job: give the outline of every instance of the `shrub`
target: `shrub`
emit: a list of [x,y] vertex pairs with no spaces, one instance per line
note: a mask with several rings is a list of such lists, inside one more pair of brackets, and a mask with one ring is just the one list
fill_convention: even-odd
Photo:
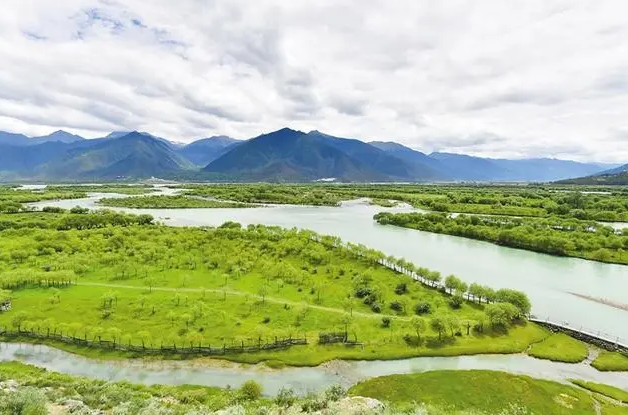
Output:
[[341,386],[337,384],[331,386],[325,391],[325,395],[327,399],[334,402],[339,400],[345,397],[346,395],[346,390]]
[[366,305],[371,305],[375,303],[377,299],[376,298],[373,294],[371,294],[364,298],[363,303]]
[[418,315],[429,314],[431,311],[431,304],[427,302],[419,302],[415,307],[415,313]]
[[394,301],[390,303],[390,308],[395,311],[400,312],[402,312],[404,307],[403,308],[403,304],[397,301]]
[[45,395],[40,391],[34,388],[27,387],[17,391],[16,393],[9,394],[0,404],[0,413],[34,415],[44,415],[48,414]]
[[358,298],[364,298],[371,295],[372,294],[371,290],[367,287],[363,287],[356,289],[355,294],[355,296]]
[[371,310],[376,313],[380,313],[381,311],[381,305],[378,303],[376,302],[371,305]]
[[395,289],[395,293],[399,295],[402,295],[407,293],[407,284],[405,283],[401,283],[400,285],[399,283]]
[[461,308],[462,305],[464,301],[463,297],[459,295],[454,295],[449,301],[449,303],[452,308],[457,309]]
[[312,413],[320,411],[327,408],[327,404],[328,404],[327,400],[325,396],[321,396],[314,394],[309,394],[304,401],[301,406],[301,410],[306,413]]
[[250,380],[244,383],[239,390],[239,392],[241,399],[253,401],[259,399],[261,395],[262,390],[260,385],[256,381]]
[[271,321],[270,317],[266,316],[265,316],[263,320],[264,325],[265,324],[267,324]]
[[294,404],[296,400],[296,396],[294,391],[290,388],[282,387],[277,395],[275,399],[275,403],[279,406],[284,407],[289,407]]
[[381,324],[383,328],[387,328],[390,327],[391,321],[389,317],[383,317],[382,320]]

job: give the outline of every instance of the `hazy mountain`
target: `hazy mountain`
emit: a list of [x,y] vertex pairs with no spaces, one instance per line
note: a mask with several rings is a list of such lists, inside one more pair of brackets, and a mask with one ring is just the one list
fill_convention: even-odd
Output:
[[0,144],[12,145],[17,146],[27,145],[29,139],[26,135],[13,133],[5,132],[0,131]]
[[416,169],[402,160],[376,147],[356,139],[341,138],[332,136],[316,131],[311,131],[308,135],[336,148],[356,160],[391,179],[404,180],[415,180],[424,179],[426,175],[420,169]]
[[551,181],[594,174],[604,170],[604,167],[596,163],[582,163],[573,161],[545,158],[513,160],[484,158],[450,153],[437,153],[430,154],[431,158],[438,160],[441,164],[441,170],[450,175],[457,180],[494,181],[538,181],[542,182]]
[[556,183],[563,184],[593,185],[628,185],[628,164],[626,164],[594,175],[560,181]]
[[440,170],[444,172],[449,176],[456,180],[484,181],[501,180],[505,180],[506,172],[503,167],[499,166],[492,160],[483,158],[451,153],[446,153],[434,152],[429,157],[438,161],[440,166]]
[[234,147],[242,143],[242,141],[225,136],[216,136],[208,138],[202,139],[193,142],[177,150],[180,155],[186,158],[194,164],[198,166],[205,166],[232,149]]
[[362,181],[367,180],[385,180],[387,177],[350,156],[329,143],[326,139],[308,135],[302,132],[285,128],[280,130],[254,138],[234,148],[226,154],[210,163],[203,171],[208,172],[226,174],[246,180],[296,181],[313,180],[328,178]]
[[0,144],[0,178],[7,179],[25,179],[32,178],[35,174],[35,169],[41,165],[49,162],[49,161],[63,157],[68,151],[70,144],[58,142],[45,142],[38,145],[12,145]]
[[101,179],[158,177],[184,169],[191,168],[191,164],[186,160],[174,152],[172,148],[161,140],[138,132],[133,132],[118,138],[111,138],[97,141],[94,145],[88,146],[79,145],[67,150],[63,156],[40,166],[37,170],[38,176],[68,179]]
[[422,172],[422,177],[428,180],[448,180],[452,178],[448,172],[444,170],[444,166],[437,160],[421,152],[394,142],[370,142],[369,144],[382,150],[404,161],[409,165],[413,166],[415,170]]
[[35,144],[39,144],[45,142],[54,142],[71,143],[79,141],[85,140],[83,137],[66,132],[62,130],[60,130],[48,135],[44,136],[34,137],[29,140],[31,145]]

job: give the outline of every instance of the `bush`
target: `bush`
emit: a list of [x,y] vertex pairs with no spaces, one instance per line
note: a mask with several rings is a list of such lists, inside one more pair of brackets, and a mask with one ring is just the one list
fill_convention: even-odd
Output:
[[407,284],[405,283],[401,283],[400,285],[399,283],[395,289],[395,293],[399,295],[402,295],[407,293]]
[[45,395],[40,391],[34,388],[27,387],[17,391],[16,393],[9,394],[0,404],[0,413],[20,415],[44,415],[48,414]]
[[415,313],[418,315],[429,314],[431,311],[431,304],[427,302],[419,302],[415,307]]
[[282,387],[279,392],[275,399],[275,403],[279,406],[284,407],[289,407],[293,405],[296,401],[296,396],[293,390],[289,388]]
[[325,391],[325,395],[328,400],[334,402],[339,400],[345,397],[346,395],[346,390],[341,386],[337,384],[331,386]]
[[371,291],[368,287],[361,287],[363,288],[358,288],[355,292],[355,296],[358,298],[364,298],[371,295],[372,292]]
[[259,399],[261,396],[262,389],[260,385],[256,382],[252,380],[249,380],[244,383],[239,390],[240,399],[252,401]]
[[364,298],[363,303],[366,305],[371,305],[376,302],[377,298],[373,294],[369,294],[368,296]]
[[382,320],[381,324],[383,328],[387,328],[390,327],[391,321],[392,320],[388,317],[383,317]]
[[454,309],[460,309],[464,301],[463,297],[459,295],[456,295],[452,297],[449,302],[450,306]]
[[306,413],[312,413],[320,411],[327,408],[328,404],[327,400],[325,396],[321,396],[314,394],[309,394],[304,401],[301,406],[301,410]]
[[267,324],[271,321],[270,317],[266,316],[265,318],[264,316],[263,323],[263,324]]
[[371,310],[376,313],[380,313],[381,311],[381,305],[378,303],[376,302],[371,305]]
[[404,308],[402,303],[395,301],[394,301],[390,303],[390,308],[395,311],[398,312],[403,312],[403,308]]

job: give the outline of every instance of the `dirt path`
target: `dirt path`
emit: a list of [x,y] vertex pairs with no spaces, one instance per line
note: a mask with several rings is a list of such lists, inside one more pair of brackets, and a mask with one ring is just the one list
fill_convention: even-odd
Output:
[[[159,287],[152,287],[151,291],[176,292],[189,292],[200,293],[204,292],[221,293],[243,297],[247,296],[254,299],[276,304],[286,304],[299,307],[304,305],[303,303],[270,296],[265,296],[263,299],[261,295],[235,290],[211,289],[185,288]],[[138,286],[118,284],[102,283],[80,281],[75,285],[84,286],[90,286],[111,288],[141,290],[145,291],[150,289],[144,286]],[[347,313],[344,309],[323,306],[307,303],[308,308],[329,312],[341,314]],[[383,315],[378,314],[353,311],[351,315],[368,318],[377,319],[381,319]],[[408,318],[391,315],[384,315],[391,319],[407,321]]]

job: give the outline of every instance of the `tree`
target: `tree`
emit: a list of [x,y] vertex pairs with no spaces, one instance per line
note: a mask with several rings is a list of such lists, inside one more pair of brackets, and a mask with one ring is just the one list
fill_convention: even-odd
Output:
[[348,313],[344,313],[340,320],[341,324],[343,324],[345,329],[345,333],[349,333],[348,332],[353,320],[353,317]]
[[122,331],[116,327],[112,327],[107,330],[107,333],[111,339],[112,339],[114,344],[114,348],[115,348],[117,340],[121,337]]
[[447,328],[447,323],[445,319],[441,316],[434,316],[430,321],[430,325],[433,330],[437,332],[438,332],[439,337],[439,341],[442,340],[442,334]]
[[142,343],[142,348],[145,348],[145,344],[148,343],[151,337],[150,333],[147,331],[139,331],[137,334],[140,339]]
[[353,298],[350,294],[348,297],[343,300],[343,306],[344,310],[350,314],[352,317],[353,307]]
[[454,337],[456,332],[460,329],[460,320],[455,315],[451,314],[447,314],[445,317],[445,321],[447,328],[450,332],[451,333],[451,337]]
[[170,319],[171,325],[174,325],[174,323],[177,317],[176,313],[173,311],[169,311],[166,316],[166,317],[169,321]]
[[518,316],[523,317],[528,316],[531,310],[531,303],[529,299],[526,294],[520,291],[509,289],[501,289],[496,292],[496,300],[500,302],[510,303],[515,306],[518,310]]
[[262,394],[262,389],[261,385],[256,382],[252,380],[248,380],[243,384],[239,390],[239,394],[243,400],[254,401],[258,400]]
[[148,287],[149,287],[149,293],[152,293],[153,288],[156,284],[156,279],[153,277],[149,277],[144,279],[144,285]]
[[496,303],[486,305],[485,312],[493,328],[502,327],[507,328],[515,317],[519,314],[519,310],[513,305],[509,303]]
[[445,286],[451,295],[452,294],[462,281],[455,276],[454,275],[450,275],[446,277],[445,282]]
[[29,317],[27,313],[23,311],[19,311],[21,312],[17,312],[12,318],[11,321],[11,325],[19,332],[21,331],[22,325],[28,318]]
[[413,316],[411,319],[410,323],[417,335],[418,342],[417,345],[421,342],[421,334],[424,330],[425,332],[426,325],[426,321],[422,318],[417,316]]
[[184,321],[187,327],[189,328],[189,326],[192,321],[192,317],[191,315],[187,313],[183,313],[180,317],[182,321]]
[[258,293],[258,294],[262,299],[262,304],[265,304],[265,298],[267,294],[268,290],[266,286],[267,285],[263,285],[259,288]]

